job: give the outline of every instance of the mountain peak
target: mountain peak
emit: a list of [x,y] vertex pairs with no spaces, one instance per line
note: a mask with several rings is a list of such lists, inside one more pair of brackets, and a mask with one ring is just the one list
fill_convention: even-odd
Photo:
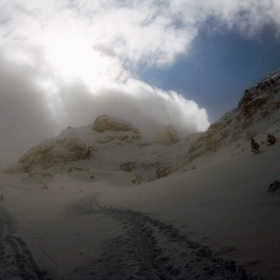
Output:
[[98,117],[97,117],[93,125],[92,129],[97,132],[100,133],[102,133],[106,131],[112,131],[116,132],[123,131],[130,131],[137,134],[140,134],[140,131],[131,124],[115,118],[111,117],[107,115],[103,115]]

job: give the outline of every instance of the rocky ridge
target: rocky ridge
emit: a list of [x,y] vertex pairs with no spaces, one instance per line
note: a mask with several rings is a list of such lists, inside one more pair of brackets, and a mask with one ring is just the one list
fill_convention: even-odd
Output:
[[251,137],[255,137],[269,130],[274,126],[272,130],[277,132],[280,124],[280,68],[266,77],[253,87],[245,90],[244,94],[239,103],[237,108],[227,113],[218,121],[210,125],[206,132],[202,133],[195,143],[191,147],[187,156],[188,163],[206,153],[210,153],[217,152],[220,148],[229,146],[234,143],[245,141],[249,143]]

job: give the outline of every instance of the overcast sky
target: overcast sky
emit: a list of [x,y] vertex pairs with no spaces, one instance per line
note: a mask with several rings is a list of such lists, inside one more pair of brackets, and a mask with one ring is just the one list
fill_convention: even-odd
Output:
[[252,86],[265,76],[280,66],[280,2],[276,0],[99,0],[92,1],[78,0],[0,0],[0,128],[0,168],[15,161],[29,148],[47,138],[56,135],[69,125],[74,126],[91,124],[99,114],[106,114],[123,119],[134,124],[146,135],[163,125],[170,124],[185,133],[206,130],[210,122],[215,121],[228,111],[236,107],[245,89]]

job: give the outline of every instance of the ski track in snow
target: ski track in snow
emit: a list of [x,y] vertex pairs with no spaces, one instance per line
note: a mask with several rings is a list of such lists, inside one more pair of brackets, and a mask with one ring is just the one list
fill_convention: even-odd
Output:
[[[151,218],[149,215],[128,209],[121,209],[110,207],[103,207],[94,202],[90,211],[88,203],[79,205],[79,211],[75,212],[78,215],[86,215],[95,213],[104,214],[113,218],[126,230],[125,234],[107,241],[102,244],[102,255],[97,259],[80,268],[76,268],[74,271],[56,278],[56,280],[88,280],[92,279],[96,280],[151,279],[181,280],[186,279],[234,280],[241,279],[255,280],[266,279],[260,275],[254,275],[232,260],[226,260],[209,248],[191,240],[185,235],[180,234],[179,230],[172,225],[165,224],[159,220]],[[0,247],[0,279],[7,280],[27,280],[50,279],[40,272],[31,254],[26,245],[19,237],[15,237],[11,235],[13,224],[13,220],[4,209],[0,209],[1,240]],[[54,261],[58,270],[60,265]]]
[[21,238],[17,237],[11,235],[14,221],[10,215],[2,208],[0,208],[0,236],[1,234],[0,243],[0,280],[38,280],[42,279],[40,272],[31,254],[26,245]]
[[207,247],[195,242],[189,240],[187,236],[180,234],[179,230],[172,225],[168,225],[145,214],[127,209],[120,209],[109,207],[94,206],[92,211],[102,213],[106,215],[113,216],[127,230],[126,234],[113,239],[104,243],[102,256],[82,268],[77,269],[69,274],[61,278],[64,280],[71,280],[76,279],[83,280],[96,279],[94,280],[110,279],[115,280],[128,279],[167,279],[165,280],[174,279],[199,279],[203,280],[210,279],[220,280],[225,279],[231,280],[244,279],[255,280],[266,279],[262,276],[253,274],[237,264],[232,260],[226,260]]

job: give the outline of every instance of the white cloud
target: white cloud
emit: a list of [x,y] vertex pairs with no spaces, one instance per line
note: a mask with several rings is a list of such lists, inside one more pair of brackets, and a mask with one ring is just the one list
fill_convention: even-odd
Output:
[[111,88],[103,88],[99,98],[95,98],[97,114],[109,112],[116,117],[123,118],[137,126],[146,136],[150,135],[159,127],[163,125],[170,124],[172,125],[185,134],[197,131],[205,130],[209,125],[208,118],[206,111],[200,108],[194,101],[188,100],[175,92],[167,92],[157,89],[137,80],[130,79],[124,84],[115,86]]
[[[11,50],[7,51],[0,50],[0,127],[1,131],[0,138],[0,168],[15,161],[29,148],[41,141],[57,134],[68,126],[79,126],[93,123],[96,117],[102,114],[107,114],[132,123],[146,136],[151,136],[161,125],[171,124],[184,134],[206,129],[209,124],[207,115],[205,110],[200,108],[194,101],[189,101],[174,92],[166,92],[152,87],[142,82],[131,78],[122,83],[113,83],[92,92],[88,88],[81,79],[73,80],[69,83],[57,78],[51,71],[51,67],[40,58],[41,53],[39,49],[34,48],[32,52],[29,48],[27,52],[16,52],[17,60]],[[41,67],[37,69],[35,60],[40,60]]]
[[178,0],[170,2],[170,9],[172,14],[177,14],[183,22],[187,18],[192,18],[192,22],[194,26],[198,26],[203,23],[208,19],[215,19],[220,28],[226,28],[240,32],[243,36],[252,36],[256,35],[263,30],[264,26],[268,24],[276,25],[278,31],[280,26],[280,20],[279,16],[280,12],[280,5],[278,0],[199,0],[195,1]]
[[3,53],[0,49],[0,131],[0,167],[3,167],[15,160],[26,150],[36,143],[53,134],[55,129],[55,123],[50,112],[48,104],[48,94],[42,94],[41,88],[37,85],[39,81],[42,81],[46,79],[44,71],[38,71],[26,64],[12,62],[5,58],[8,53]]
[[276,24],[279,28],[280,20],[280,5],[278,0],[180,0],[158,1],[142,0],[128,1],[110,0],[104,1],[98,0],[92,1],[78,0],[74,1],[64,0],[43,0],[39,1],[29,0],[2,0],[0,6],[1,10],[0,21],[0,33],[3,40],[30,41],[34,44],[46,44],[46,35],[55,30],[61,30],[61,36],[65,31],[88,36],[87,43],[90,47],[103,48],[119,59],[129,61],[132,65],[136,65],[140,62],[159,66],[172,63],[178,54],[186,53],[190,47],[193,40],[199,31],[200,25],[210,18],[214,18],[224,27],[237,30],[245,35],[252,35],[262,30],[265,24]]

